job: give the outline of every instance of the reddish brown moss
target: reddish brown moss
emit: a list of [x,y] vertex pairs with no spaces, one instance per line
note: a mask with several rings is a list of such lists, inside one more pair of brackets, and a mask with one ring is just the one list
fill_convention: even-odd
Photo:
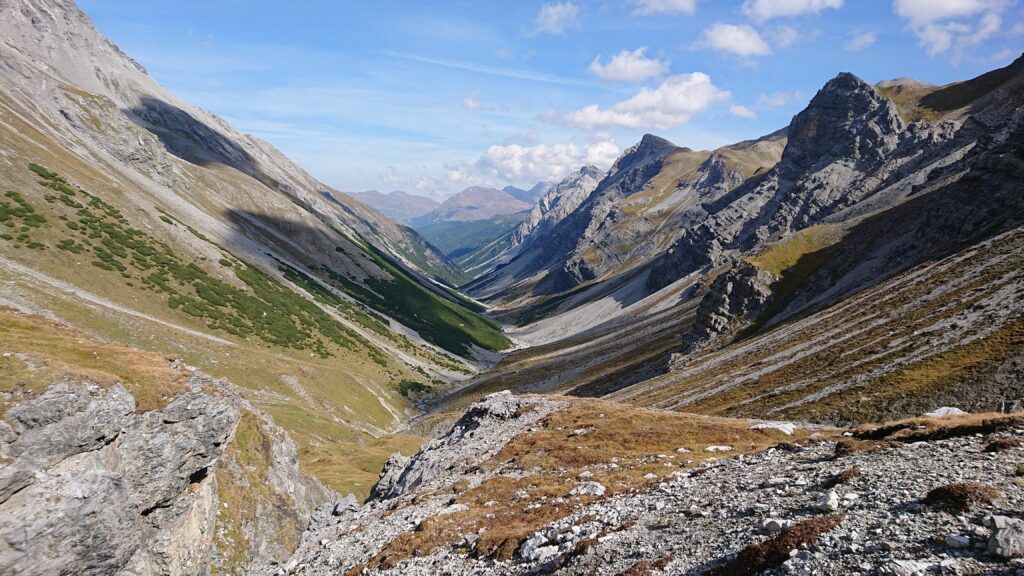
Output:
[[846,515],[840,514],[815,517],[798,522],[786,528],[771,539],[749,545],[740,551],[733,559],[706,573],[710,576],[752,576],[770,568],[781,566],[789,557],[791,551],[816,542],[821,535],[837,527],[843,520]]
[[990,486],[973,482],[963,482],[940,486],[931,490],[922,501],[931,506],[944,508],[956,512],[967,512],[973,505],[990,503],[1000,496],[999,491]]

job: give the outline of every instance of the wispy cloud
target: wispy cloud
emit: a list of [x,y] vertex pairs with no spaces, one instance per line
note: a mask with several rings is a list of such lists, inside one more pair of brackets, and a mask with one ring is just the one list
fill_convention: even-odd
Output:
[[919,43],[929,55],[934,56],[951,50],[954,63],[958,61],[968,49],[981,43],[996,34],[1002,24],[1002,14],[1011,3],[1007,0],[945,0],[938,2],[931,0],[894,0],[893,9],[897,15],[907,21],[907,26],[917,38]]
[[665,14],[693,14],[696,10],[696,0],[632,0],[635,7],[634,13],[638,15]]
[[798,102],[803,99],[803,92],[799,90],[793,91],[780,91],[769,94],[759,94],[757,101],[758,105],[764,107],[781,107],[793,103]]
[[746,0],[742,6],[743,13],[753,19],[760,22],[779,17],[793,17],[808,14],[816,14],[826,9],[838,9],[842,7],[844,0]]
[[559,76],[520,69],[499,67],[456,60],[429,57],[406,53],[391,51],[382,51],[381,55],[398,59],[471,72],[535,82],[564,85],[589,85],[586,81],[569,77]]
[[863,50],[875,44],[877,37],[875,33],[870,31],[853,32],[844,45],[844,50],[853,52]]
[[577,5],[571,1],[547,4],[542,6],[534,22],[534,26],[528,35],[533,36],[543,34],[563,34],[566,28],[574,23],[579,13],[579,9]]
[[748,119],[752,120],[757,118],[756,113],[748,107],[740,105],[732,105],[730,108],[730,114],[735,117],[744,119]]

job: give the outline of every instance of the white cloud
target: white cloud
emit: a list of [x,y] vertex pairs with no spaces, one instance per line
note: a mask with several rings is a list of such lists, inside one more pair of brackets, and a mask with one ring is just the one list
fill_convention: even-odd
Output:
[[769,46],[755,29],[748,25],[734,25],[718,22],[706,29],[696,43],[697,47],[710,49],[721,52],[731,53],[744,58],[768,54],[772,51]]
[[790,92],[786,91],[775,92],[770,94],[760,94],[757,101],[759,106],[768,107],[779,107],[787,105],[791,103],[799,102],[803,97],[803,93],[798,90]]
[[893,0],[893,9],[897,15],[907,21],[908,27],[917,37],[920,44],[928,54],[932,56],[952,50],[954,61],[958,60],[966,50],[981,43],[995,34],[1002,25],[1002,14],[1008,5],[1008,0]]
[[756,113],[748,107],[740,105],[732,105],[730,108],[730,114],[735,117],[740,118],[753,120],[757,118]]
[[842,6],[844,0],[746,0],[742,6],[742,11],[749,17],[760,22],[779,17],[791,17],[811,13],[816,14],[827,8],[838,9]]
[[800,39],[800,34],[795,28],[788,26],[778,26],[770,31],[769,35],[774,45],[780,48],[785,48],[793,44]]
[[660,14],[658,13],[669,14],[693,14],[696,9],[696,0],[633,0],[633,4],[636,6],[634,13],[639,15]]
[[602,64],[599,56],[588,66],[588,71],[604,82],[639,82],[649,78],[660,76],[668,72],[670,63],[659,59],[649,58],[645,56],[646,47],[641,47],[632,51],[624,50],[615,55],[607,64]]
[[554,181],[560,180],[584,164],[592,164],[606,170],[622,152],[608,134],[599,134],[587,145],[567,144],[524,146],[516,144],[491,146],[479,157],[472,161],[447,166],[446,178],[449,183],[465,186],[480,184],[492,185],[519,184],[530,184],[541,180]]
[[671,128],[687,122],[693,115],[706,109],[715,102],[730,99],[730,93],[715,86],[707,74],[698,72],[667,77],[656,89],[644,88],[632,97],[606,108],[590,105],[566,115],[563,121],[570,125],[587,129],[615,126],[635,129],[646,128]]
[[565,2],[546,4],[542,6],[534,22],[534,28],[530,35],[534,36],[541,34],[563,34],[566,28],[574,23],[579,11],[578,6],[570,0]]
[[480,98],[480,90],[475,90],[462,100],[462,106],[468,110],[487,113],[505,112],[509,112],[509,106],[505,104],[485,105]]
[[464,98],[462,103],[463,107],[469,110],[478,110],[482,107],[479,98],[480,94],[479,90],[476,90]]
[[866,31],[853,33],[843,47],[847,51],[861,51],[875,44],[877,37],[874,32]]

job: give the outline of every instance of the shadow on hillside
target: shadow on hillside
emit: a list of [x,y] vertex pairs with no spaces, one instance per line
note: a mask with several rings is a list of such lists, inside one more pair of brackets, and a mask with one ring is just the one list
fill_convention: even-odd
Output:
[[154,134],[171,154],[186,161],[199,166],[219,164],[231,167],[257,180],[273,189],[277,189],[277,182],[258,169],[256,160],[238,143],[179,108],[160,99],[144,96],[139,106],[124,111],[128,118],[138,125]]

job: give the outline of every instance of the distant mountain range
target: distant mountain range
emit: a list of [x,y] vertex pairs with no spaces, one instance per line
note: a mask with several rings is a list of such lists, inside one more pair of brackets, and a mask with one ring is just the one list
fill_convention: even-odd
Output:
[[545,181],[540,181],[528,190],[521,189],[514,186],[507,186],[501,190],[508,194],[526,203],[533,204],[537,202],[547,191],[553,183]]
[[374,190],[349,194],[367,205],[401,223],[408,224],[414,219],[424,215],[434,210],[440,206],[440,202],[428,197],[408,193],[401,191],[395,191],[384,193]]

